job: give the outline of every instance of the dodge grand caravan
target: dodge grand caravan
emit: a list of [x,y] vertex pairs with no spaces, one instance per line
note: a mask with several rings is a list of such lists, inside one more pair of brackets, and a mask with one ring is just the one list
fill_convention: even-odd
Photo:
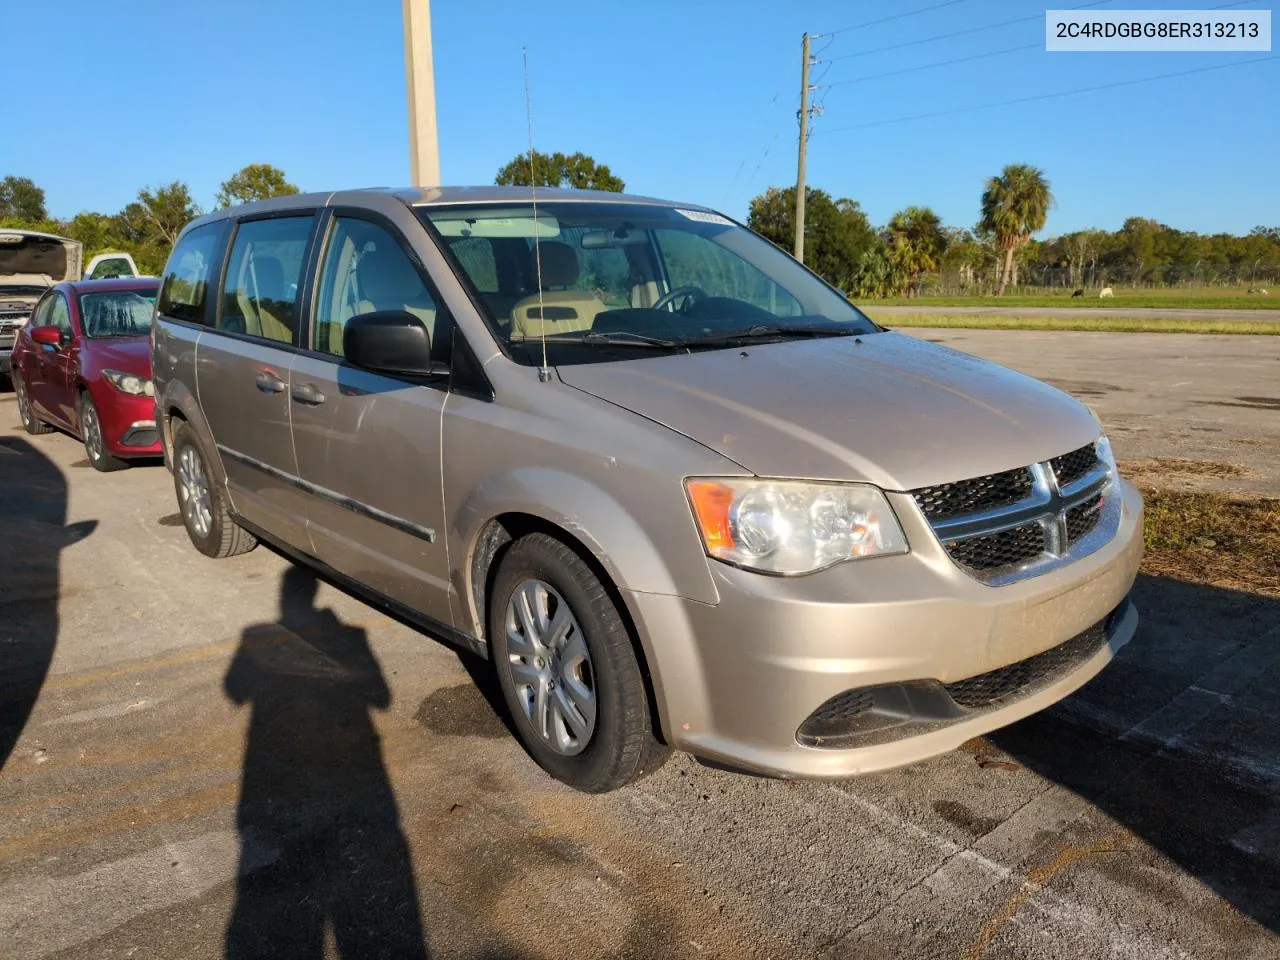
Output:
[[708,208],[612,194],[515,188],[446,188],[301,195],[220,211],[193,222],[179,238],[165,271],[152,335],[158,421],[186,530],[199,551],[227,558],[264,540],[386,608],[490,660],[525,748],[552,775],[585,791],[611,790],[657,767],[673,747],[739,769],[786,777],[841,777],[918,761],[1050,705],[1094,677],[1133,635],[1138,616],[1127,598],[1141,556],[1141,499],[1118,471],[1100,424],[1083,404],[1042,383],[952,350],[880,328],[791,256]]

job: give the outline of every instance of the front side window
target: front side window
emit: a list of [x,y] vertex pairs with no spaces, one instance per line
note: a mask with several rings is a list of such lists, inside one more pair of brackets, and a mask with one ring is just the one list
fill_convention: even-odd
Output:
[[334,219],[321,269],[319,291],[316,303],[312,349],[340,357],[344,356],[343,338],[346,325],[352,317],[373,312],[403,311],[417,316],[426,327],[433,346],[437,341],[437,304],[419,272],[395,237],[380,225],[369,221],[338,216]]
[[206,310],[209,286],[219,245],[228,227],[226,222],[218,222],[195,228],[184,235],[171,253],[166,264],[157,304],[157,314],[173,319],[202,324],[207,322]]
[[61,293],[54,293],[51,299],[46,323],[56,327],[68,336],[72,329],[67,301]]
[[435,230],[484,307],[493,330],[515,348],[513,356],[527,360],[520,350],[531,342],[575,347],[558,354],[554,362],[578,362],[584,347],[635,347],[625,355],[642,356],[646,350],[712,349],[732,345],[742,338],[769,339],[873,333],[879,329],[838,293],[769,242],[716,213],[649,204],[553,202],[538,205],[536,219],[531,205],[423,206],[418,213]]
[[120,290],[107,292],[82,294],[79,299],[81,322],[85,335],[90,338],[127,337],[145,336],[149,333],[155,301],[155,293],[147,291]]
[[297,326],[298,288],[313,220],[312,215],[243,222],[235,235],[228,262],[217,329],[292,344]]

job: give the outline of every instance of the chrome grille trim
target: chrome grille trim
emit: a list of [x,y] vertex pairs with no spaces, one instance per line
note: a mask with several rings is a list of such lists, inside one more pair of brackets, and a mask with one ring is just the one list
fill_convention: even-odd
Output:
[[[1059,488],[1053,464],[1061,457],[1032,464],[1025,468],[1031,478],[1030,495],[1015,503],[932,520],[926,517],[939,541],[953,561],[975,579],[993,586],[1004,585],[1048,572],[1094,552],[1113,538],[1118,530],[1120,517],[1119,497],[1112,495],[1113,479],[1101,458],[1085,473]],[[967,565],[954,555],[950,546],[972,538],[990,536],[1033,524],[1040,524],[1044,537],[1042,551],[1017,564],[988,569]],[[1068,511],[1102,497],[1096,523],[1074,542],[1069,540]],[[1081,451],[1073,451],[1063,457],[1076,455]]]

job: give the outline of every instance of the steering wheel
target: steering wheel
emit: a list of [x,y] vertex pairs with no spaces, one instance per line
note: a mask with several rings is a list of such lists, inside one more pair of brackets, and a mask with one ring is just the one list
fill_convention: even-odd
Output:
[[652,305],[651,309],[660,310],[670,308],[675,301],[682,297],[686,298],[686,302],[676,312],[687,313],[690,306],[702,300],[707,299],[707,294],[701,289],[695,286],[682,286],[674,288]]

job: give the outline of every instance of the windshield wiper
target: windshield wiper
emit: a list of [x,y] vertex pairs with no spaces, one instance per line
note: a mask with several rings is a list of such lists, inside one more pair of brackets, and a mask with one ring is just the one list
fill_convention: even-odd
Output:
[[[682,348],[685,342],[626,331],[589,331],[578,337],[567,337],[562,335],[547,339],[550,344],[566,342],[591,346],[596,345],[613,346],[652,347],[666,349]],[[525,336],[525,343],[535,342],[538,338]]]
[[794,336],[819,337],[841,337],[858,335],[858,330],[832,326],[809,326],[766,324],[756,324],[739,330],[679,340],[678,346],[710,346],[735,343],[742,340],[765,339]]

